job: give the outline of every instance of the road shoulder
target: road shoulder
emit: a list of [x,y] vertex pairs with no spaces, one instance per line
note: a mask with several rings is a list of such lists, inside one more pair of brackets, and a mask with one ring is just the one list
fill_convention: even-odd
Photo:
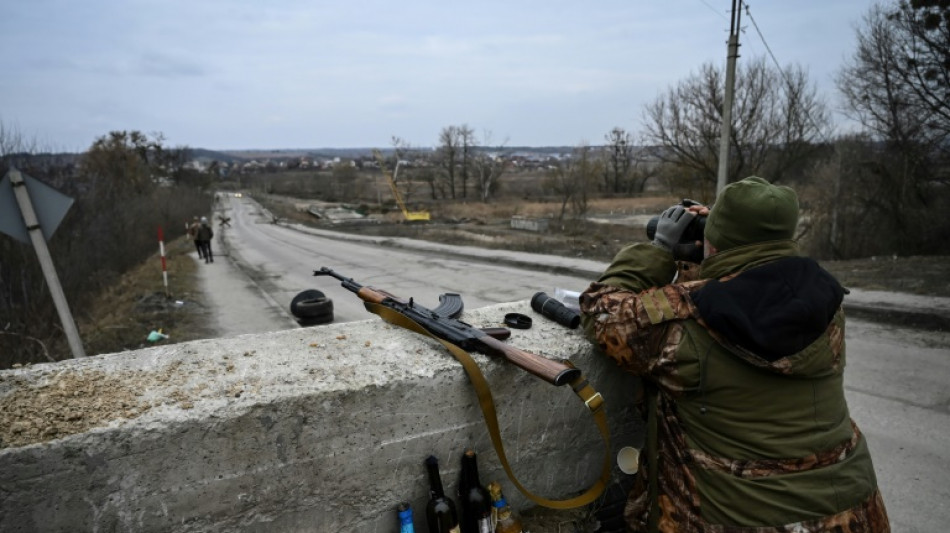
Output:
[[243,334],[260,333],[291,329],[298,327],[288,314],[284,313],[274,301],[266,296],[246,274],[233,264],[228,255],[218,254],[219,246],[215,252],[216,261],[212,263],[205,263],[194,254],[189,254],[193,260],[197,262],[197,276],[199,284],[215,322],[208,326],[213,328],[218,337],[230,337]]

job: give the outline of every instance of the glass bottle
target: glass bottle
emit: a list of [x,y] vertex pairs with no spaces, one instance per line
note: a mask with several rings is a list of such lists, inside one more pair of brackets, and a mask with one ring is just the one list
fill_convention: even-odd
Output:
[[502,492],[500,484],[496,482],[491,482],[488,487],[492,499],[494,527],[494,533],[523,533],[523,527],[519,518],[513,514]]
[[410,503],[406,502],[403,502],[398,505],[397,509],[400,528],[400,533],[415,533],[413,519],[413,512]]
[[492,533],[491,526],[491,513],[492,509],[490,496],[486,488],[480,484],[475,450],[469,449],[464,452],[461,462],[461,475],[458,490],[458,494],[461,511],[461,533]]
[[438,461],[434,456],[430,456],[424,461],[428,472],[430,487],[430,498],[426,508],[426,516],[429,533],[460,533],[458,517],[454,502],[445,495],[439,472]]

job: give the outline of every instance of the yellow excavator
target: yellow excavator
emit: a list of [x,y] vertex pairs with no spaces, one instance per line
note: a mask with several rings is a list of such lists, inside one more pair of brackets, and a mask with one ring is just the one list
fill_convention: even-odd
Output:
[[430,213],[427,211],[409,211],[406,207],[397,188],[394,174],[398,172],[399,162],[397,161],[394,173],[390,173],[383,157],[379,150],[374,149],[373,153],[379,165],[380,169],[388,181],[395,199],[404,216],[407,221],[430,221]]

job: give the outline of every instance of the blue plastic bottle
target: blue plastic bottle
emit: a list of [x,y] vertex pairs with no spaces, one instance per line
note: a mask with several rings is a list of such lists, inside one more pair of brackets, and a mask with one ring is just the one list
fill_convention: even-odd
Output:
[[397,508],[400,525],[400,533],[415,533],[413,519],[412,508],[408,502],[404,502],[399,504],[398,508]]

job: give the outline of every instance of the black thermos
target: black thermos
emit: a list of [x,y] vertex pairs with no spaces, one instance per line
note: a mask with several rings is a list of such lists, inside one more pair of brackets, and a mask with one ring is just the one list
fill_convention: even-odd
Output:
[[559,301],[543,292],[538,292],[531,298],[531,306],[533,310],[554,321],[562,325],[572,329],[576,328],[580,322],[580,315],[575,311],[565,306]]

